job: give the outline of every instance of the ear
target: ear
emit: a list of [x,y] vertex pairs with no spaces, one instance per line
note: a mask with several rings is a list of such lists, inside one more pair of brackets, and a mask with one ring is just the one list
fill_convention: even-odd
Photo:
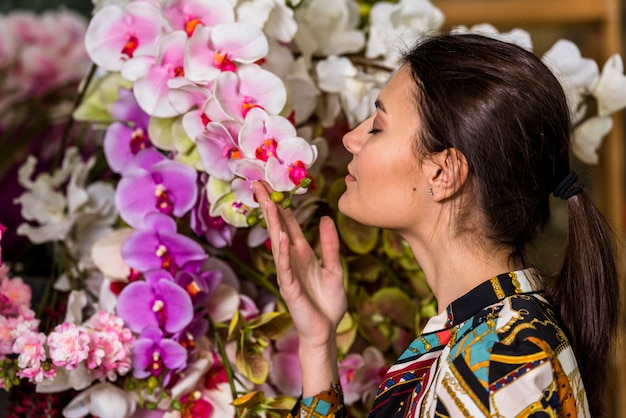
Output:
[[433,191],[432,198],[435,201],[442,201],[454,196],[466,182],[468,178],[468,166],[466,158],[464,154],[455,148],[450,148],[433,155],[428,159],[432,166],[427,173],[429,184]]

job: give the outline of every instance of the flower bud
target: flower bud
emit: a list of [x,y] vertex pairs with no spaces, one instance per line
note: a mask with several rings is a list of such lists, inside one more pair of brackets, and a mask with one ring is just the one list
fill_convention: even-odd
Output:
[[281,205],[284,210],[285,209],[289,208],[291,205],[292,204],[291,199],[286,199],[281,202]]
[[302,188],[307,188],[311,185],[312,181],[312,179],[308,177],[305,177],[301,179],[299,184],[298,186]]
[[271,193],[270,198],[272,201],[276,203],[280,203],[285,198],[284,193],[277,191],[275,191]]
[[259,220],[258,216],[250,214],[246,219],[247,225],[250,227],[254,227],[259,221]]

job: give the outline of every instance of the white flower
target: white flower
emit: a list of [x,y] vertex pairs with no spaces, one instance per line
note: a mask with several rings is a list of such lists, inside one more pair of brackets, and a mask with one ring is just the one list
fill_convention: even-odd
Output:
[[89,414],[97,416],[101,418],[125,418],[131,416],[134,412],[136,407],[136,403],[129,393],[120,388],[109,383],[99,383],[80,393],[63,409],[63,416],[67,418],[81,418]]
[[598,102],[598,116],[606,116],[620,110],[626,106],[626,77],[624,74],[623,60],[619,54],[615,54],[608,59],[603,68],[598,82],[593,89],[592,93],[596,98]]
[[[66,152],[61,168],[56,170],[52,174],[44,173],[32,180],[37,160],[31,155],[20,169],[18,175],[20,184],[27,190],[14,201],[22,205],[22,215],[26,221],[34,221],[39,225],[21,224],[17,230],[18,234],[27,236],[32,242],[37,244],[49,241],[64,241],[73,256],[87,266],[91,265],[89,254],[92,243],[111,230],[111,226],[118,215],[114,205],[114,189],[109,183],[97,182],[86,185],[88,175],[95,162],[94,157],[84,163],[76,148],[71,147]],[[67,183],[65,194],[56,190]]]
[[589,93],[598,80],[599,74],[597,63],[593,60],[582,57],[579,49],[574,43],[568,40],[560,39],[543,55],[542,61],[555,75],[560,82],[565,92],[570,110],[572,121],[575,123],[586,114],[586,107],[583,102],[583,97]]
[[597,151],[601,144],[603,139],[612,128],[613,122],[612,118],[608,116],[602,117],[593,117],[588,119],[575,129],[572,146],[572,150],[575,156],[584,163],[589,164],[598,164],[598,158]]
[[370,25],[368,40],[365,54],[367,58],[382,58],[385,63],[392,66],[396,66],[400,57],[399,52],[412,45],[417,37],[426,33],[438,31],[444,22],[444,14],[428,0],[402,0],[398,3],[378,2],[373,5],[369,15]]
[[527,31],[517,28],[515,28],[509,32],[501,32],[491,24],[486,23],[475,25],[469,28],[461,25],[453,28],[451,32],[460,34],[465,33],[472,33],[488,37],[517,45],[529,51],[532,51],[532,41],[530,35]]
[[299,25],[294,40],[301,53],[308,58],[314,54],[331,55],[337,55],[357,52],[362,49],[365,44],[365,35],[358,27],[360,20],[359,5],[353,0],[307,0],[298,6],[295,12],[295,18]]
[[248,0],[240,2],[236,9],[237,21],[248,23],[263,29],[266,35],[270,38],[286,43],[292,40],[296,32],[298,26],[295,20],[293,11],[286,5],[284,1],[272,0]]

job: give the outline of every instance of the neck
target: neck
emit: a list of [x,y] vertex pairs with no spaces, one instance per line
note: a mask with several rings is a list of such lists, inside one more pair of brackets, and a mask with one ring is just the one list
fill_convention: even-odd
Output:
[[437,239],[435,234],[431,234],[427,241],[405,235],[405,237],[424,273],[428,283],[437,301],[439,313],[443,311],[450,303],[467,293],[480,284],[499,274],[521,268],[522,266],[509,260],[510,251],[491,247],[478,243],[442,235],[443,239]]

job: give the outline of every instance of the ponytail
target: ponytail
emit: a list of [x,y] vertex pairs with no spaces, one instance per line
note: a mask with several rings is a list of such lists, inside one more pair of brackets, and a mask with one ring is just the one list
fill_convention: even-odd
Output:
[[605,382],[614,350],[615,338],[619,317],[620,295],[620,282],[615,249],[609,225],[588,197],[583,193],[579,193],[567,199],[569,221],[566,249],[562,267],[556,279],[547,289],[548,296],[558,308],[562,319],[570,333],[569,337],[576,356],[587,395],[592,416],[600,416]]

